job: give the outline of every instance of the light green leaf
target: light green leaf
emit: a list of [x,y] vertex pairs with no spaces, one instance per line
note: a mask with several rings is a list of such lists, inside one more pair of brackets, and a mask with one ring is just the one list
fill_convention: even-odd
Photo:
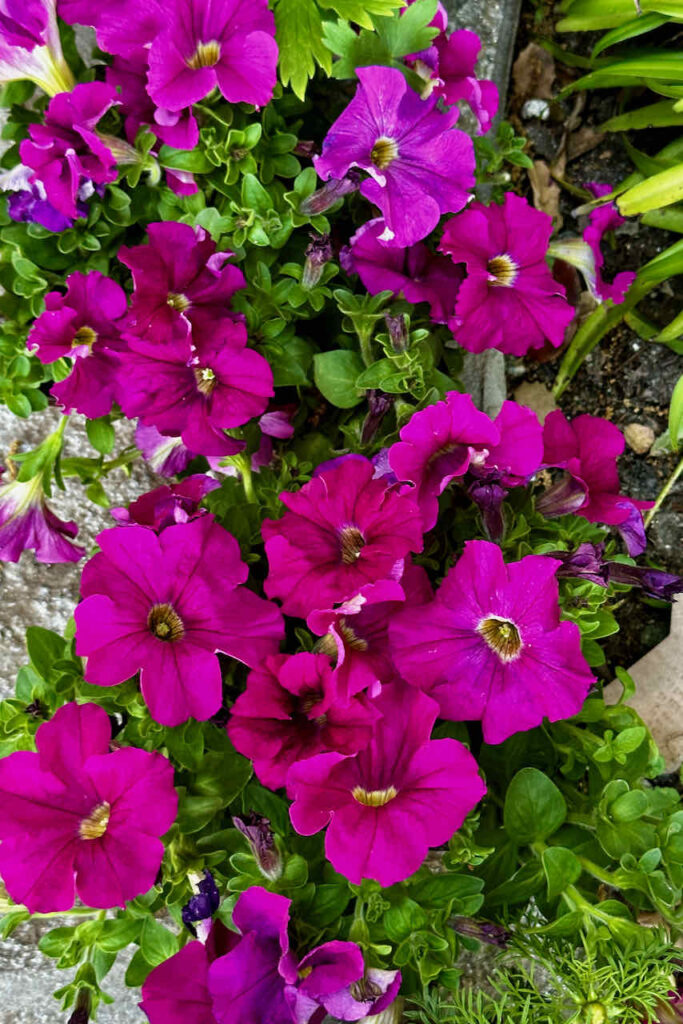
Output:
[[557,23],[556,30],[560,32],[591,31],[614,28],[632,20],[635,10],[633,0],[575,0],[566,9],[566,16]]
[[323,24],[319,8],[314,0],[277,0],[274,12],[276,23],[276,36],[279,48],[279,72],[283,85],[290,84],[294,92],[300,99],[304,98],[309,79],[313,77],[317,63],[329,76],[332,62],[330,52],[323,42]]
[[593,59],[606,49],[614,45],[658,28],[667,21],[666,16],[652,13],[647,15],[637,17],[605,34],[593,49],[592,55]]
[[683,162],[649,178],[625,192],[618,198],[617,203],[620,212],[625,216],[630,216],[670,205],[683,199]]
[[325,398],[340,409],[352,408],[361,401],[362,393],[356,386],[356,381],[363,369],[363,363],[357,352],[339,349],[329,352],[319,353],[314,356],[314,376],[316,385]]
[[382,16],[391,15],[394,10],[405,6],[405,0],[318,0],[319,7],[334,10],[339,17],[348,21],[356,23],[364,28],[373,29],[374,25],[371,15]]
[[108,454],[113,450],[115,439],[115,433],[113,427],[106,417],[98,419],[86,421],[86,432],[91,445],[100,453],[104,455]]
[[549,847],[543,851],[542,862],[546,877],[549,900],[553,900],[570,885],[574,884],[580,876],[582,869],[577,857],[569,848],[558,847]]
[[678,380],[673,392],[669,410],[669,433],[673,449],[678,450],[680,436],[683,426],[683,375],[681,375]]
[[670,100],[663,100],[611,118],[602,125],[600,130],[614,132],[618,131],[637,130],[658,127],[674,126],[683,124],[683,111],[677,112]]

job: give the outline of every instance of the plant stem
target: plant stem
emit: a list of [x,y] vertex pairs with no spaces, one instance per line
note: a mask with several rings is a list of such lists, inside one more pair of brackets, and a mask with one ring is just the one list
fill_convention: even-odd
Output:
[[368,328],[362,328],[356,327],[357,334],[359,339],[361,356],[366,367],[368,367],[374,362],[374,358],[372,346],[372,327]]
[[256,503],[256,498],[253,483],[251,464],[251,457],[244,454],[241,458],[239,467],[244,491],[248,503]]
[[654,505],[647,513],[644,520],[644,524],[646,529],[650,526],[656,514],[665,500],[683,471],[683,458],[682,458],[666,482],[658,495]]

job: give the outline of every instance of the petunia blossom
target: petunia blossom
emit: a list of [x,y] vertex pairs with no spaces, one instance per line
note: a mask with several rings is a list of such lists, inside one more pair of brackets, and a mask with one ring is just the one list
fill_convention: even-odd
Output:
[[283,633],[282,619],[278,609],[243,586],[249,571],[241,560],[237,541],[208,514],[190,522],[167,527],[158,535],[144,526],[118,527],[101,532],[96,539],[101,549],[84,567],[81,588],[84,599],[76,608],[76,651],[86,659],[84,674],[88,682],[107,687],[125,681],[141,670],[140,687],[153,719],[165,725],[177,725],[191,717],[204,721],[220,709],[222,698],[221,671],[216,652],[220,651],[252,667],[277,650]]
[[30,138],[22,141],[19,148],[22,162],[33,170],[32,182],[41,182],[51,204],[64,215],[71,218],[79,216],[77,202],[81,185],[85,182],[101,185],[114,181],[117,176],[116,159],[109,145],[97,134],[96,125],[110,108],[117,103],[116,91],[104,83],[93,82],[76,85],[72,91],[57,95],[50,101],[42,124],[30,124],[28,128]]
[[143,47],[148,47],[164,26],[166,21],[166,13],[161,0],[110,0],[105,4],[97,4],[90,0],[58,0],[59,16],[69,24],[90,26],[95,29],[98,45],[104,52],[116,55],[129,56]]
[[382,210],[386,227],[380,239],[405,247],[421,240],[435,228],[442,214],[462,210],[474,185],[474,155],[471,138],[453,127],[458,115],[455,110],[443,114],[436,107],[436,97],[423,100],[411,89],[400,69],[372,66],[356,68],[360,84],[352,101],[330,128],[324,141],[322,154],[313,161],[321,179],[342,179],[350,168],[359,168],[370,175],[360,185],[360,193]]
[[155,473],[165,477],[172,477],[184,471],[196,455],[187,448],[179,437],[163,435],[154,426],[146,426],[138,422],[135,435],[135,440],[143,456]]
[[218,481],[206,474],[194,474],[171,486],[163,485],[142,495],[126,507],[116,507],[110,510],[112,515],[120,525],[135,524],[149,527],[158,532],[172,525],[188,522],[208,512],[200,506],[205,495],[220,486]]
[[236,291],[246,286],[242,271],[228,261],[232,252],[216,252],[216,245],[203,229],[174,221],[150,223],[147,228],[148,244],[131,247],[121,247],[117,258],[132,271],[134,286],[128,329],[143,336],[151,326],[154,330],[154,337],[165,341],[173,333],[186,333],[190,326],[200,331],[212,329],[216,321],[230,315],[230,300]]
[[278,49],[275,39],[275,22],[266,0],[222,0],[221,4],[206,0],[176,0],[166,14],[164,30],[157,35],[149,51],[149,94],[158,106],[176,111],[201,100],[217,87],[229,104],[244,102],[263,107],[271,100],[275,86]]
[[370,460],[358,455],[348,455],[319,468],[316,476],[296,493],[281,493],[280,498],[287,510],[280,520],[265,520],[262,529],[270,571],[265,583],[266,595],[282,599],[284,613],[304,617],[315,609],[328,608],[353,596],[365,585],[383,580],[400,581],[407,552],[422,550],[422,526],[418,508],[410,495],[402,494],[384,480],[373,479],[374,467]]
[[491,448],[500,443],[500,432],[488,416],[476,409],[470,395],[450,391],[445,399],[415,413],[400,432],[400,440],[389,449],[389,463],[398,480],[414,483],[425,530],[431,529],[436,523],[438,512],[438,497],[453,479],[464,476],[470,465],[484,462]]
[[208,984],[208,977],[210,961],[207,946],[196,940],[185,944],[176,954],[157,965],[148,975],[142,986],[142,1001],[138,1004],[152,1024],[217,1024],[217,1019],[214,1015]]
[[575,313],[566,300],[564,287],[554,280],[546,263],[546,257],[552,224],[548,215],[531,207],[526,200],[512,193],[506,193],[504,205],[475,203],[447,223],[439,248],[456,262],[466,264],[467,275],[457,293],[455,311],[448,324],[461,347],[474,352],[495,348],[512,355],[522,356],[530,349],[542,347],[547,339],[555,348],[563,343],[566,329]]
[[266,358],[246,346],[247,336],[245,325],[224,317],[198,336],[177,337],[165,342],[125,334],[129,348],[118,376],[119,402],[126,416],[137,417],[142,424],[155,426],[162,434],[180,436],[189,450],[208,456],[229,456],[241,450],[245,442],[227,436],[223,431],[238,427],[264,412],[274,392],[272,372]]
[[396,614],[389,631],[392,655],[403,677],[437,699],[442,717],[456,721],[481,720],[485,742],[498,744],[512,734],[539,726],[545,717],[554,722],[578,713],[594,679],[581,652],[579,628],[572,622],[560,622],[556,570],[560,564],[556,559],[532,555],[506,565],[499,547],[487,541],[469,541],[456,565],[447,573],[432,604]]
[[119,906],[152,888],[161,864],[164,848],[160,837],[171,827],[177,813],[177,795],[173,785],[173,767],[161,754],[130,747],[110,751],[111,728],[106,712],[97,705],[69,703],[60,708],[50,721],[40,726],[36,735],[37,754],[23,750],[0,760],[0,872],[10,896],[33,912],[67,911],[72,908],[76,893],[86,905],[102,908]]
[[549,519],[572,511],[591,521],[616,526],[624,538],[629,554],[636,555],[645,550],[646,542],[641,510],[651,507],[653,502],[633,499],[619,493],[620,485],[616,460],[624,452],[625,443],[621,431],[606,419],[585,414],[579,415],[569,422],[562,412],[558,410],[547,415],[544,425],[544,465],[565,469],[565,475],[537,500],[537,509]]
[[463,100],[469,105],[478,121],[478,134],[483,134],[490,130],[498,109],[499,99],[497,86],[493,81],[477,78],[475,70],[482,41],[476,33],[468,30],[453,31],[449,36],[442,34],[435,39],[434,44],[437,54],[437,80],[434,90],[435,95],[441,97],[448,106]]
[[74,85],[73,76],[63,56],[57,21],[56,0],[4,0],[0,14],[0,85],[23,79],[31,80],[50,96],[71,90]]
[[350,240],[350,248],[343,259],[344,268],[349,272],[357,272],[369,293],[373,295],[387,289],[397,294],[402,293],[409,303],[429,302],[431,318],[435,323],[445,323],[453,315],[457,291],[464,277],[464,271],[445,256],[431,252],[424,243],[419,242],[405,249],[391,245],[384,244],[379,240],[385,231],[385,224],[382,218],[376,218],[361,226]]
[[85,549],[72,541],[79,531],[75,521],[61,521],[48,505],[43,490],[42,479],[39,475],[25,482],[16,480],[0,485],[0,561],[17,562],[24,550],[34,549],[37,562],[46,563],[77,562],[85,555]]
[[50,292],[45,296],[46,310],[35,320],[27,339],[27,347],[35,349],[40,362],[49,364],[65,356],[73,360],[72,368],[67,377],[52,386],[51,393],[66,412],[77,411],[93,419],[108,414],[116,397],[116,375],[120,354],[126,347],[121,338],[122,321],[127,309],[126,294],[116,282],[96,271],[75,272],[66,277],[67,293]]
[[308,836],[327,828],[324,851],[334,868],[355,884],[368,877],[387,887],[402,881],[418,870],[430,849],[448,841],[487,791],[473,757],[463,745],[452,739],[430,740],[431,732],[439,711],[435,701],[398,680],[383,688],[375,703],[383,717],[376,727],[371,744],[354,756],[326,752],[291,766],[286,785],[291,798],[290,817],[297,832]]
[[249,673],[246,689],[232,707],[228,733],[235,748],[253,761],[255,773],[263,785],[274,790],[285,785],[288,768],[295,762],[324,751],[356,752],[369,742],[379,713],[363,698],[350,699],[340,691],[337,676],[325,654],[300,653],[291,656],[277,655]]
[[144,126],[150,128],[162,143],[177,149],[195,149],[199,140],[198,125],[191,107],[175,112],[157,108],[151,99],[147,90],[148,53],[142,47],[126,57],[117,56],[106,70],[106,82],[119,90],[120,112],[123,117],[126,137],[130,143],[134,143],[139,130]]

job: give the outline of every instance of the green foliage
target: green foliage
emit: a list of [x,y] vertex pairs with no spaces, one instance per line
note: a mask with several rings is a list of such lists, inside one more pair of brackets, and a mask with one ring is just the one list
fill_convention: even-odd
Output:
[[403,13],[396,12],[392,16],[373,19],[375,27],[374,32],[364,28],[358,33],[345,21],[325,22],[323,39],[326,45],[338,59],[332,65],[331,75],[335,78],[345,79],[354,77],[356,68],[371,65],[384,65],[398,68],[405,73],[406,69],[400,58],[427,48],[439,30],[429,25],[436,11],[436,0],[417,0]]

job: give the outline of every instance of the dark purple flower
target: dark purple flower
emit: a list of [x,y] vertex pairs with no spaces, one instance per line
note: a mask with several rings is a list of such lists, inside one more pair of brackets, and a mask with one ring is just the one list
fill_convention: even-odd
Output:
[[513,936],[512,932],[501,925],[494,923],[460,916],[450,919],[449,924],[457,933],[490,945],[503,949],[507,948]]
[[220,4],[209,0],[176,0],[166,14],[163,31],[156,37],[149,52],[149,94],[157,105],[172,110],[179,110],[201,100],[217,87],[229,103],[245,102],[264,107],[270,100],[275,86],[278,49],[275,39],[275,22],[266,0],[221,0]]
[[575,578],[584,579],[604,587],[608,586],[608,565],[603,558],[605,544],[582,543],[573,551],[553,551],[548,553],[548,557],[556,559],[562,564],[556,570],[557,578]]
[[210,919],[220,906],[220,896],[212,874],[208,869],[204,869],[204,878],[197,883],[197,893],[191,897],[187,904],[183,906],[181,916],[184,924],[189,927],[194,923]]
[[502,510],[503,501],[507,497],[508,491],[502,487],[498,482],[475,479],[468,489],[468,494],[478,507],[481,514],[483,526],[489,539],[498,542],[504,534],[504,522]]
[[275,843],[275,839],[268,819],[252,812],[246,821],[238,816],[233,816],[233,824],[246,838],[259,869],[265,877],[272,881],[277,880],[282,873],[282,859]]
[[381,238],[399,246],[408,246],[424,238],[437,224],[442,214],[461,210],[467,203],[474,180],[474,155],[471,138],[453,127],[458,112],[441,113],[436,108],[437,98],[422,100],[408,85],[404,76],[398,69],[374,66],[357,68],[359,84],[355,97],[331,127],[324,142],[322,155],[313,160],[321,179],[340,179],[354,166],[370,175],[361,184],[360,192],[382,210],[386,227]]
[[120,525],[133,524],[147,526],[158,532],[170,526],[189,521],[207,513],[205,509],[201,508],[201,502],[205,495],[220,486],[219,482],[206,474],[194,474],[171,486],[163,485],[143,495],[128,506],[114,508],[110,511]]
[[25,139],[20,145],[20,155],[23,163],[33,170],[32,183],[41,182],[49,202],[66,217],[75,218],[80,215],[76,204],[83,180],[103,185],[117,178],[116,160],[110,148],[96,132],[96,125],[108,110],[118,102],[115,90],[102,83],[94,82],[77,85],[70,93],[59,94],[51,100],[46,112],[44,124],[29,124],[30,139]]
[[367,445],[373,440],[384,418],[392,407],[396,397],[374,389],[367,392],[368,412],[363,422],[361,433],[361,443]]
[[683,592],[683,579],[679,576],[645,566],[637,566],[611,561],[606,563],[609,582],[641,587],[649,596],[662,600],[673,601],[676,594]]

